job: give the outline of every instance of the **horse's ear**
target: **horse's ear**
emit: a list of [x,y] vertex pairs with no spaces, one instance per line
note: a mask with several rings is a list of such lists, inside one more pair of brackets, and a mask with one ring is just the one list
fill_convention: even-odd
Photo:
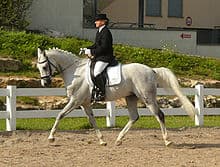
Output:
[[40,48],[37,49],[38,53],[38,58],[41,53],[42,55],[42,52]]
[[43,59],[45,56],[45,50],[41,50],[39,47],[37,50],[38,56],[37,54],[38,58],[38,61],[42,61],[40,60]]

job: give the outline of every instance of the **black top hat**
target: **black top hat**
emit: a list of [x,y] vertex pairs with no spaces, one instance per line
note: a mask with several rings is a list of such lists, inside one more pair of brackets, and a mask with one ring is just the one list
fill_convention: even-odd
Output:
[[108,19],[106,14],[100,14],[96,15],[95,19],[96,21],[99,20],[108,20],[106,21],[110,20]]

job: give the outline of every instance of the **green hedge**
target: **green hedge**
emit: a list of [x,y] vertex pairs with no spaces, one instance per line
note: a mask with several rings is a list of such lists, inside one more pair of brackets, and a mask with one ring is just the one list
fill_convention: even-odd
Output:
[[28,20],[27,22],[27,17],[26,17],[29,11],[30,7],[32,3],[32,0],[1,0],[0,7],[0,24],[1,28],[7,29],[10,30],[15,29],[24,30],[29,24]]
[[89,45],[92,43],[91,42],[74,38],[51,38],[47,36],[43,35],[39,35],[30,33],[23,32],[5,31],[0,31],[0,56],[3,57],[9,57],[17,59],[21,61],[24,65],[23,71],[26,70],[32,70],[31,67],[31,61],[32,61],[36,58],[37,54],[37,48],[40,47],[44,49],[52,48],[53,47],[57,47],[74,53],[78,53],[80,47],[84,47]]
[[209,58],[193,56],[177,53],[169,49],[163,50],[148,49],[133,47],[118,45],[115,46],[115,52],[117,56],[118,54],[118,59],[124,62],[136,62],[145,64],[151,67],[166,67],[170,69],[176,74],[180,76],[190,77],[197,78],[209,78],[216,79],[220,80],[220,59]]
[[[136,62],[145,64],[151,67],[161,67],[161,66],[169,68],[176,74],[180,76],[194,78],[207,78],[220,80],[220,59],[209,58],[205,58],[180,54],[168,49],[163,50],[147,49],[122,45],[114,45],[114,51],[116,56],[119,61],[123,63],[127,63]],[[71,37],[63,38],[51,38],[47,36],[23,32],[18,32],[0,31],[0,56],[8,56],[20,60],[24,65],[23,71],[29,71],[33,70],[30,65],[31,61],[36,59],[37,48],[40,47],[46,49],[50,48],[55,47],[72,52],[76,54],[79,52],[79,48],[88,46],[92,44],[92,42]]]

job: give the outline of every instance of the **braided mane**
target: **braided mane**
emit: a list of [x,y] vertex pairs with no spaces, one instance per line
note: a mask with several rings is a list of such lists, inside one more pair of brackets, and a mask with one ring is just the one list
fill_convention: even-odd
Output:
[[49,57],[52,56],[59,55],[63,57],[64,55],[66,58],[67,64],[68,62],[72,62],[78,64],[79,64],[83,63],[83,65],[85,61],[86,63],[88,59],[80,58],[80,57],[76,55],[71,52],[67,51],[57,48],[53,47],[52,50],[50,47],[47,51],[46,49],[46,53]]
[[48,52],[54,51],[59,52],[71,55],[76,55],[71,52],[60,49],[56,47],[57,48],[53,47],[52,49],[50,48],[46,51],[50,51]]

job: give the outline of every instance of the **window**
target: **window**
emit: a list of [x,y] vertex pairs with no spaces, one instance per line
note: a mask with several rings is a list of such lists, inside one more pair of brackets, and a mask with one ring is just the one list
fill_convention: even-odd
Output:
[[146,0],[146,16],[161,16],[161,0]]
[[95,17],[97,10],[97,0],[83,0],[83,26],[86,27],[93,27],[95,26],[94,21],[95,21]]
[[168,0],[168,17],[175,17],[182,18],[183,16],[183,1],[181,0]]

